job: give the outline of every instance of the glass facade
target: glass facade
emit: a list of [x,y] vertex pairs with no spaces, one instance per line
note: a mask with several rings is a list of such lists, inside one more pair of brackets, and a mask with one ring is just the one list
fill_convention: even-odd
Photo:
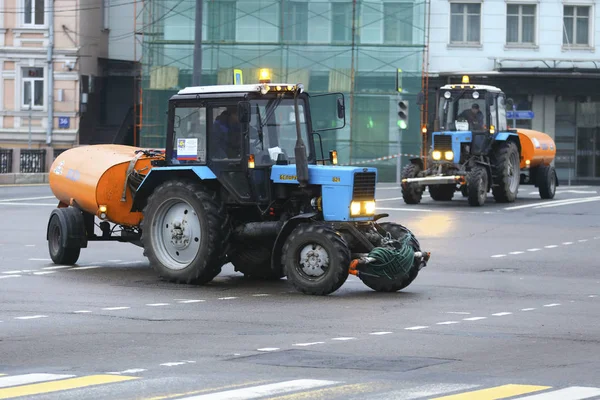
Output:
[[[422,63],[424,47],[425,1],[371,1],[203,0],[201,85],[233,84],[233,69],[242,69],[244,83],[257,83],[259,68],[270,68],[273,82],[302,83],[309,94],[328,92],[342,92],[346,98],[347,124],[343,130],[322,133],[325,150],[337,148],[340,163],[354,163],[401,152],[419,155],[420,147],[420,111],[415,102],[417,94],[421,89]],[[147,0],[140,15],[143,28],[142,124],[140,146],[164,147],[167,101],[178,89],[192,85],[193,64],[196,2],[191,0]],[[401,135],[398,127],[396,77],[398,68],[402,70],[402,97],[409,101],[409,126]],[[395,179],[395,160],[370,163],[381,168],[382,178]]]

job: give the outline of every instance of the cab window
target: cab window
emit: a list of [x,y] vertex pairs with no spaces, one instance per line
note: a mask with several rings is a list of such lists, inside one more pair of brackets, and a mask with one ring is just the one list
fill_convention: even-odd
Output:
[[176,107],[174,115],[173,152],[171,162],[175,164],[206,163],[206,135],[207,131],[206,118],[206,108],[202,107]]

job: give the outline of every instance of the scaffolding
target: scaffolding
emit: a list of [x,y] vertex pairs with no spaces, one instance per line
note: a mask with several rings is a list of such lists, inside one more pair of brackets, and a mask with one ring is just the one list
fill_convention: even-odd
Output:
[[[350,0],[343,2],[320,0],[297,2],[286,0],[247,0],[241,1],[203,0],[201,85],[233,83],[233,69],[242,69],[245,83],[258,82],[258,69],[271,68],[273,80],[304,84],[308,93],[342,92],[347,100],[347,125],[343,130],[329,134],[325,145],[336,148],[341,162],[362,162],[395,153],[398,143],[396,74],[399,68],[403,71],[402,98],[409,100],[411,117],[401,139],[403,152],[419,155],[422,150],[421,126],[426,119],[427,105],[417,106],[417,95],[427,84],[428,0],[401,2]],[[136,136],[143,147],[164,147],[167,101],[179,88],[192,85],[196,0],[142,0],[136,14],[136,32],[142,40],[142,72],[138,81],[140,97],[136,115]],[[372,162],[385,173],[395,174],[394,160]]]

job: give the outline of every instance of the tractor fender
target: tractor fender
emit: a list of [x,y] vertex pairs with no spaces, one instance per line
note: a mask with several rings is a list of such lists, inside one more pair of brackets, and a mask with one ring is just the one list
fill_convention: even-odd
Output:
[[153,167],[139,186],[134,196],[131,212],[137,212],[142,211],[146,204],[148,198],[152,193],[156,187],[168,180],[187,180],[194,181],[215,180],[216,176],[208,166],[171,166],[167,167]]
[[279,232],[273,247],[271,261],[271,267],[272,271],[277,272],[282,268],[282,251],[285,240],[296,227],[302,223],[307,222],[314,221],[314,218],[319,214],[315,213],[303,213],[295,216],[286,221],[282,228]]
[[54,215],[56,215],[60,223],[64,227],[64,231],[68,233],[62,237],[62,245],[66,248],[87,248],[88,242],[88,238],[85,227],[83,211],[75,207],[61,207],[53,210],[50,215],[47,226],[46,240],[50,240],[50,231],[49,233],[50,222]]
[[420,168],[421,171],[424,170],[424,164],[422,159],[420,158],[413,158],[409,159],[410,163],[416,165]]
[[522,148],[520,140],[518,134],[517,134],[510,132],[500,132],[496,135],[495,140],[497,142],[514,142],[517,147],[520,155],[522,152]]

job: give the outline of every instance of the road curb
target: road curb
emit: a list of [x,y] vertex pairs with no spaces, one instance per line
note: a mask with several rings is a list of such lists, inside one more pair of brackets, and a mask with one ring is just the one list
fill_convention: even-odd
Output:
[[0,174],[0,185],[31,184],[48,184],[48,173],[9,173],[7,174]]

